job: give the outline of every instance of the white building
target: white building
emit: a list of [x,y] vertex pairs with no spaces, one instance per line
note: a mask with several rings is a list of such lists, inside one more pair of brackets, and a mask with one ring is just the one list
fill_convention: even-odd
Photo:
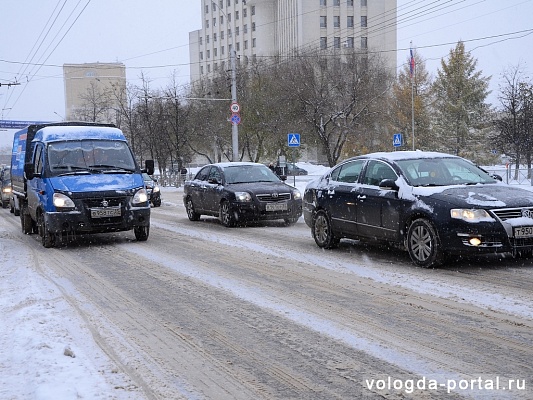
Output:
[[204,77],[210,78],[219,69],[230,70],[230,56],[234,48],[239,62],[248,62],[260,58],[295,54],[313,48],[331,49],[380,51],[394,74],[396,70],[396,14],[397,0],[202,0],[202,29],[190,33],[189,41],[191,66],[190,71],[192,82]]

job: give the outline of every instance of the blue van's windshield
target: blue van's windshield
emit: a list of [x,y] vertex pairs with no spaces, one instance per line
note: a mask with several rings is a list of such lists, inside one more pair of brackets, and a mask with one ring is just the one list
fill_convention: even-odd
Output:
[[49,168],[53,175],[57,175],[80,172],[84,171],[89,172],[101,172],[121,170],[127,172],[134,172],[136,168],[134,159],[130,150],[126,143],[121,141],[103,140],[77,140],[53,142],[48,145],[47,151]]

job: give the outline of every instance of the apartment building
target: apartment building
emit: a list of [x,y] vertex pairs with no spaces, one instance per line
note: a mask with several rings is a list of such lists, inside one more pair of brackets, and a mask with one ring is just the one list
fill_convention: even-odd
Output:
[[[94,100],[102,102],[107,101],[112,103],[117,101],[115,96],[104,96],[105,93],[118,90],[125,91],[126,85],[126,69],[124,63],[98,63],[70,64],[63,64],[63,72],[65,95],[65,120],[74,120],[79,119],[80,110],[88,107],[88,103],[87,97],[92,96]],[[116,123],[116,115],[108,110],[105,116],[99,115],[99,122]],[[118,104],[107,104],[110,110],[114,108],[118,108]]]
[[396,14],[397,0],[202,0],[202,29],[190,33],[189,38],[191,66],[190,70],[191,82],[212,76],[218,71],[230,69],[231,50],[235,50],[238,62],[250,62],[259,58],[297,54],[308,49],[337,49],[341,55],[343,51],[380,51],[392,72],[396,72]]

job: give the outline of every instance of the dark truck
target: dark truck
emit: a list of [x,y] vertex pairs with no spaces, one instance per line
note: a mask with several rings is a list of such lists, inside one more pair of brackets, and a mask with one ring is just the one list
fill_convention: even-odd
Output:
[[14,134],[11,168],[14,211],[16,215],[20,215],[22,230],[25,234],[39,233],[44,247],[54,247],[66,235],[111,232],[133,230],[137,241],[148,240],[150,224],[150,205],[141,172],[153,173],[154,165],[152,160],[147,160],[142,171],[138,165],[123,133],[113,125],[78,122],[57,123],[30,125]]

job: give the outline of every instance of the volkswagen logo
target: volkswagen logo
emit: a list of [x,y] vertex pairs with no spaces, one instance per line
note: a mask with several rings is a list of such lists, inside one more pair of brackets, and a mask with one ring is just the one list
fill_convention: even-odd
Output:
[[533,218],[533,210],[529,209],[522,209],[522,217],[529,218]]
[[101,203],[102,207],[107,207],[109,206],[109,202],[108,201],[104,199]]

